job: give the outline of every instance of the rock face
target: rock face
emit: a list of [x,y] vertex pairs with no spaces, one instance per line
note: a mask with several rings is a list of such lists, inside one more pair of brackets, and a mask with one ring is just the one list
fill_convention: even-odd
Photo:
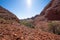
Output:
[[[33,22],[35,25],[40,24],[40,21],[55,21],[53,20],[59,21],[60,19],[60,0],[51,0],[50,2],[44,9],[40,14],[41,15],[36,15],[33,20],[35,21]],[[45,25],[45,24],[44,23],[44,25]]]
[[45,16],[47,19],[48,20],[60,20],[60,0],[54,0],[49,8],[47,8],[45,12]]
[[51,0],[51,1],[44,9],[40,14],[40,15],[35,18],[35,20],[38,18],[40,18],[38,19],[43,21],[44,20],[60,20],[60,0]]
[[51,0],[50,2],[44,9],[40,14],[41,15],[36,15],[33,19],[33,23],[36,27],[38,29],[43,29],[47,31],[48,27],[48,22],[51,21],[60,21],[60,0]]
[[[45,9],[45,15],[44,13],[46,19],[47,17],[47,20],[60,20],[60,0],[52,0],[48,6],[50,6],[46,8],[48,9]],[[51,4],[51,2],[52,2],[52,3]]]
[[2,18],[6,20],[17,21],[18,23],[19,20],[16,16],[4,8],[0,6],[0,18]]

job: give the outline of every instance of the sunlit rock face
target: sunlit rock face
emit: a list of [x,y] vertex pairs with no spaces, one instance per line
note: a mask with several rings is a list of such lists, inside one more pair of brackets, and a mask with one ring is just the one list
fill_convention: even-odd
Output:
[[2,18],[6,20],[12,20],[13,22],[13,20],[18,22],[19,20],[16,16],[7,10],[1,6],[0,7],[0,18]]
[[50,21],[60,21],[60,0],[51,0],[49,4],[48,2],[48,4],[40,14],[41,15],[37,15],[32,19],[34,20],[33,23],[36,27],[37,28],[41,29],[40,28],[42,27],[46,29],[48,27],[48,23],[45,22]]
[[35,20],[39,20],[37,21],[42,20],[40,21],[50,20],[60,20],[60,0],[51,0],[50,2],[44,9],[40,14],[40,16],[39,14],[36,18],[35,16]]
[[48,20],[60,20],[60,0],[53,0],[55,1],[51,0],[53,1],[51,4],[51,6],[48,6],[50,7],[46,9],[45,12],[45,18]]

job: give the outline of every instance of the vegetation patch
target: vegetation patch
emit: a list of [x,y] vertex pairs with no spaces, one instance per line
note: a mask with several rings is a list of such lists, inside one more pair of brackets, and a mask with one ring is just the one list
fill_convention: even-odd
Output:
[[49,31],[49,32],[60,35],[60,22],[58,21],[52,21],[48,23],[49,29],[48,27]]
[[34,25],[31,23],[27,21],[20,21],[20,24],[22,24],[28,27],[33,28],[34,28]]

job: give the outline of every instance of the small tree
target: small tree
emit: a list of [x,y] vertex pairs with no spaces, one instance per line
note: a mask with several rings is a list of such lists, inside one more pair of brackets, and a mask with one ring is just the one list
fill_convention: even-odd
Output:
[[49,32],[60,35],[60,23],[56,21],[52,22],[54,21],[50,22],[49,22],[48,26],[49,24]]
[[29,22],[25,21],[20,21],[20,24],[22,24],[26,26],[31,28],[35,28],[33,24]]

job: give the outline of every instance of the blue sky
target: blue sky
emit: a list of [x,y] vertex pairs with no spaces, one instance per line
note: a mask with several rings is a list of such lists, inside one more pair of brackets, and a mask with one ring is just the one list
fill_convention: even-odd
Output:
[[0,0],[0,5],[7,9],[11,12],[15,14],[19,19],[23,19],[32,17],[38,14],[40,14],[40,13],[44,8],[50,1],[51,0]]

